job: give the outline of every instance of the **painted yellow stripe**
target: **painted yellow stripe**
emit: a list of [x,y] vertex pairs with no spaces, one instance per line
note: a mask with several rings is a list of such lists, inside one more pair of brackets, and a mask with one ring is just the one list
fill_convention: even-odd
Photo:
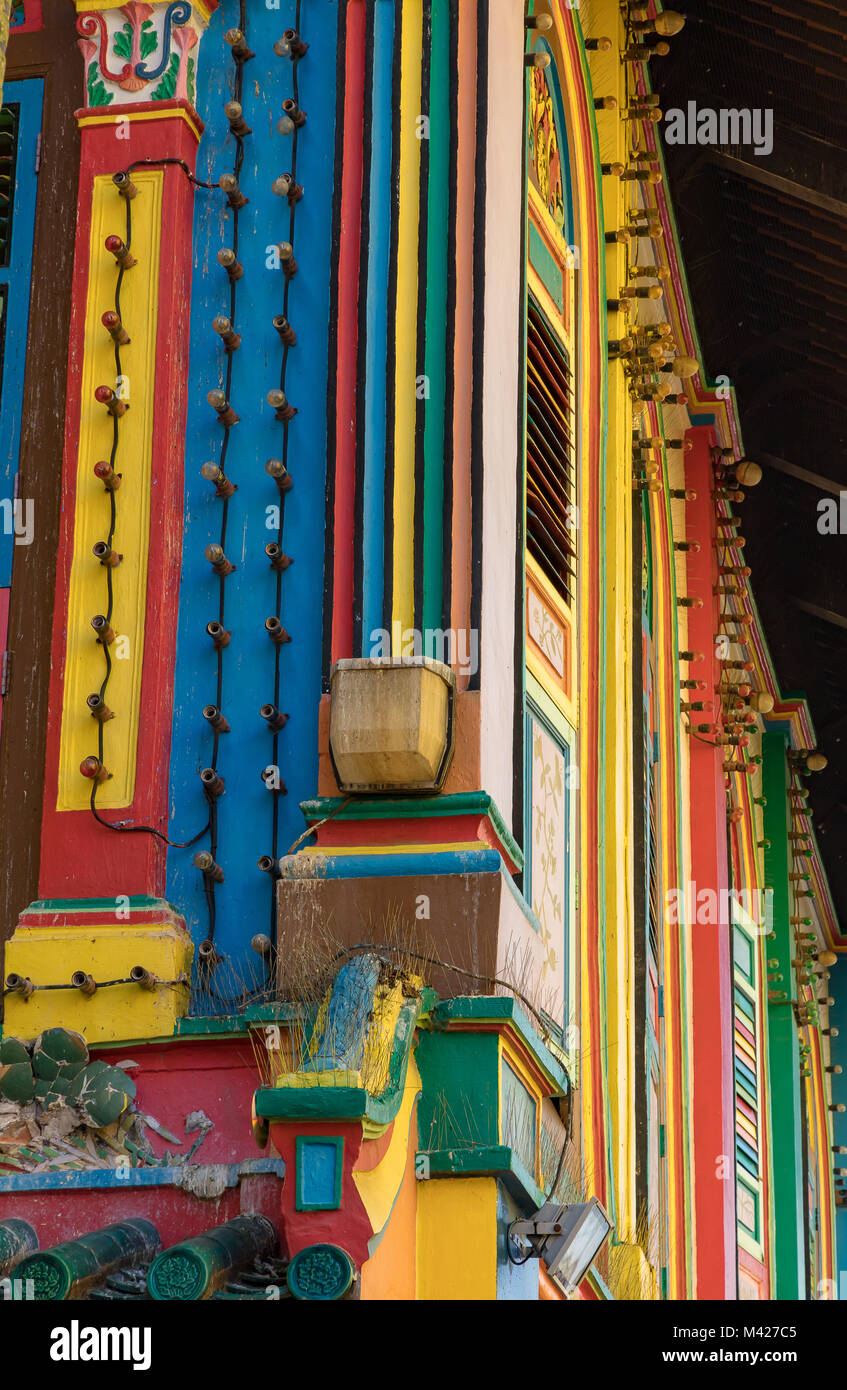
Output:
[[393,845],[311,846],[300,852],[303,854],[322,857],[330,857],[350,855],[378,855],[475,851],[492,847],[481,840],[467,842],[423,843]]
[[133,112],[121,107],[112,108],[108,115],[86,116],[77,117],[79,128],[90,126],[105,125],[114,125],[125,120],[132,123],[146,121],[180,118],[188,125],[199,143],[201,136],[200,128],[189,112],[183,108],[164,104],[160,110]]
[[[398,223],[395,387],[393,594],[393,621],[405,629],[414,627],[414,503],[417,349],[418,256],[420,208],[421,143],[418,126],[422,105],[422,0],[405,0],[402,11],[399,180],[399,219]],[[401,651],[393,646],[392,655],[401,656]]]
[[[201,20],[204,24],[208,22],[213,11],[211,5],[204,0],[192,0],[193,16],[195,20]],[[122,8],[127,0],[97,0],[96,9],[101,11]],[[90,0],[75,0],[76,9],[77,13],[87,13],[94,8]]]
[[[125,557],[113,574],[115,600],[112,626],[123,642],[112,643],[112,672],[105,700],[117,716],[105,725],[104,762],[114,776],[97,790],[99,807],[126,807],[134,797],[144,634],[151,493],[151,465],[163,180],[163,171],[143,171],[132,175],[140,194],[132,202],[132,245],[138,264],[125,274],[121,294],[121,317],[132,341],[120,351],[124,376],[128,378],[130,409],[121,419],[116,469],[124,478],[116,497],[118,515],[113,547]],[[93,398],[99,384],[115,385],[114,344],[99,320],[103,312],[114,307],[116,261],[103,247],[109,234],[125,235],[125,206],[108,175],[94,179],[88,295],[85,323],[85,353],[82,367],[80,437],[77,468],[75,532],[68,607],[66,659],[57,810],[82,810],[89,804],[91,784],[80,775],[79,765],[86,756],[97,753],[97,727],[86,707],[86,697],[100,689],[105,669],[104,656],[90,625],[92,616],[107,612],[107,572],[92,555],[93,544],[107,538],[109,527],[109,496],[93,474],[94,462],[111,457],[112,418]]]

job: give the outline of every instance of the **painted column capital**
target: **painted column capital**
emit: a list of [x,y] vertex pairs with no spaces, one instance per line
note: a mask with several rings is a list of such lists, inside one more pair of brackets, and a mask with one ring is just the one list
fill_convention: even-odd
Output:
[[171,0],[167,3],[147,3],[143,0],[103,0],[94,5],[76,0],[78,40],[85,67],[85,109],[122,106],[133,103],[184,101],[195,105],[197,55],[200,41],[219,0]]

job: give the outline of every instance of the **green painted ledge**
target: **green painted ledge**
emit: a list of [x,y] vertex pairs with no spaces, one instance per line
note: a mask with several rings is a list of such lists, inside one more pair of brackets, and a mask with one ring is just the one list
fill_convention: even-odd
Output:
[[430,1151],[418,1151],[417,1158],[427,1161],[430,1177],[455,1177],[490,1176],[499,1179],[522,1209],[533,1212],[544,1204],[547,1198],[510,1147],[502,1145],[479,1145],[461,1149],[456,1148]]
[[452,1021],[473,1022],[510,1022],[547,1077],[554,1095],[565,1094],[570,1087],[570,1078],[564,1065],[546,1045],[515,999],[510,996],[464,996],[441,1001],[432,1010],[430,1026],[433,1031],[448,1027]]
[[412,819],[466,815],[477,815],[487,817],[513,862],[522,870],[524,863],[523,853],[506,824],[493,798],[487,793],[481,792],[458,793],[421,798],[389,798],[378,800],[335,798],[317,798],[300,803],[300,808],[307,822],[315,822],[331,815],[338,820],[387,819],[407,818]]

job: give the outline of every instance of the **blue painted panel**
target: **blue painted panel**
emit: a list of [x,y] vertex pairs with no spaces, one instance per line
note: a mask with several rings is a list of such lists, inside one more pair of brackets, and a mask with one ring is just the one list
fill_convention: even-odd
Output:
[[[44,85],[41,79],[5,83],[3,90],[3,105],[17,105],[19,113],[9,264],[0,268],[0,308],[4,308],[0,341],[2,368],[2,390],[0,394],[0,501],[14,502],[20,445],[21,399],[23,391],[28,324],[37,181],[36,164]],[[10,510],[5,505],[0,512],[0,587],[10,586],[15,537]],[[26,499],[21,499],[21,522],[27,523]],[[32,521],[36,527],[39,520],[32,510]]]
[[508,1229],[512,1222],[526,1217],[529,1213],[519,1206],[502,1184],[498,1181],[497,1206],[497,1285],[496,1296],[498,1301],[539,1301],[539,1260],[530,1258],[525,1264],[513,1264],[509,1258],[508,1249]]
[[498,851],[491,848],[477,850],[432,852],[321,856],[319,872],[315,872],[314,861],[302,856],[303,862],[295,865],[297,872],[291,872],[290,863],[286,865],[287,877],[355,878],[415,876],[426,874],[466,874],[499,873],[503,862]]
[[394,37],[394,0],[374,0],[373,15],[372,139],[367,284],[367,317],[363,518],[363,603],[362,646],[364,656],[371,650],[370,633],[382,628],[384,579],[384,484],[386,433],[386,383],[388,340],[388,287],[391,220],[392,105],[392,77]]
[[340,1205],[341,1181],[341,1166],[343,1151],[343,1139],[330,1138],[320,1141],[298,1136],[297,1145],[297,1185],[296,1202],[297,1210],[337,1210]]
[[[289,317],[299,340],[288,356],[285,390],[299,412],[290,425],[288,462],[295,485],[285,498],[283,548],[295,562],[282,576],[281,620],[293,639],[281,652],[279,701],[275,701],[276,650],[264,630],[265,619],[276,613],[276,580],[263,549],[278,533],[266,510],[279,504],[277,487],[264,471],[266,459],[282,456],[283,428],[266,402],[266,392],[279,385],[283,347],[271,319],[282,312],[285,282],[282,270],[267,267],[267,248],[289,237],[289,205],[271,193],[272,181],[292,167],[292,138],[276,131],[284,100],[293,95],[293,63],[274,54],[273,43],[296,21],[297,4],[284,0],[276,10],[250,4],[247,37],[256,57],[245,66],[242,105],[253,135],[247,137],[240,185],[251,203],[240,213],[238,255],[245,273],[237,283],[237,329],[244,339],[234,356],[231,400],[242,421],[231,432],[225,472],[239,488],[229,503],[227,552],[238,570],[225,581],[225,625],[233,637],[223,656],[222,708],[232,730],[221,737],[217,767],[227,786],[219,805],[218,860],[227,878],[215,891],[217,949],[227,957],[234,972],[262,972],[249,944],[254,933],[271,931],[272,883],[257,867],[258,856],[273,853],[272,797],[260,777],[272,760],[274,741],[258,711],[269,701],[292,717],[278,739],[278,765],[289,795],[279,798],[278,852],[284,855],[303,829],[298,802],[317,791],[317,723],[321,668],[330,254],[335,142],[335,80],[338,6],[330,0],[313,0],[302,8],[301,29],[310,49],[298,66],[299,103],[308,120],[298,136],[297,177],[306,194],[297,206],[294,242],[299,270],[290,288]],[[232,215],[218,191],[196,190],[184,529],[170,785],[171,837],[184,842],[205,824],[207,808],[197,773],[212,761],[212,733],[201,715],[204,705],[216,702],[217,661],[205,624],[218,617],[219,585],[203,552],[219,535],[221,502],[199,472],[204,461],[219,461],[221,431],[205,395],[225,382],[226,355],[210,324],[217,313],[229,314],[229,281],[215,254],[232,243]],[[235,147],[222,106],[232,96],[235,67],[222,34],[238,23],[238,0],[224,0],[202,40],[197,105],[206,127],[198,158],[198,177],[212,180],[234,168]],[[169,850],[167,896],[184,911],[196,943],[209,935],[209,918],[201,874],[191,864],[196,847],[208,848],[208,836],[191,850]],[[193,1011],[214,1012],[226,1005],[194,996]]]

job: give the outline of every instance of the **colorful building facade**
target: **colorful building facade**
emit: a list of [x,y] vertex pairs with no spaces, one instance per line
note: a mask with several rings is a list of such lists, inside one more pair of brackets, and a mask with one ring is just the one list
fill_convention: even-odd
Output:
[[[845,946],[808,813],[806,779],[821,759],[806,701],[779,690],[743,561],[743,492],[761,473],[744,455],[733,391],[706,381],[666,182],[649,56],[673,21],[604,0],[369,0],[186,0],[159,4],[22,0],[12,15],[0,133],[9,189],[2,250],[4,529],[0,537],[0,807],[8,868],[2,890],[4,1012],[0,1059],[0,1270],[20,1296],[91,1298],[793,1300],[838,1297],[838,957]],[[556,1243],[577,1207],[594,1222],[582,1242]]]

